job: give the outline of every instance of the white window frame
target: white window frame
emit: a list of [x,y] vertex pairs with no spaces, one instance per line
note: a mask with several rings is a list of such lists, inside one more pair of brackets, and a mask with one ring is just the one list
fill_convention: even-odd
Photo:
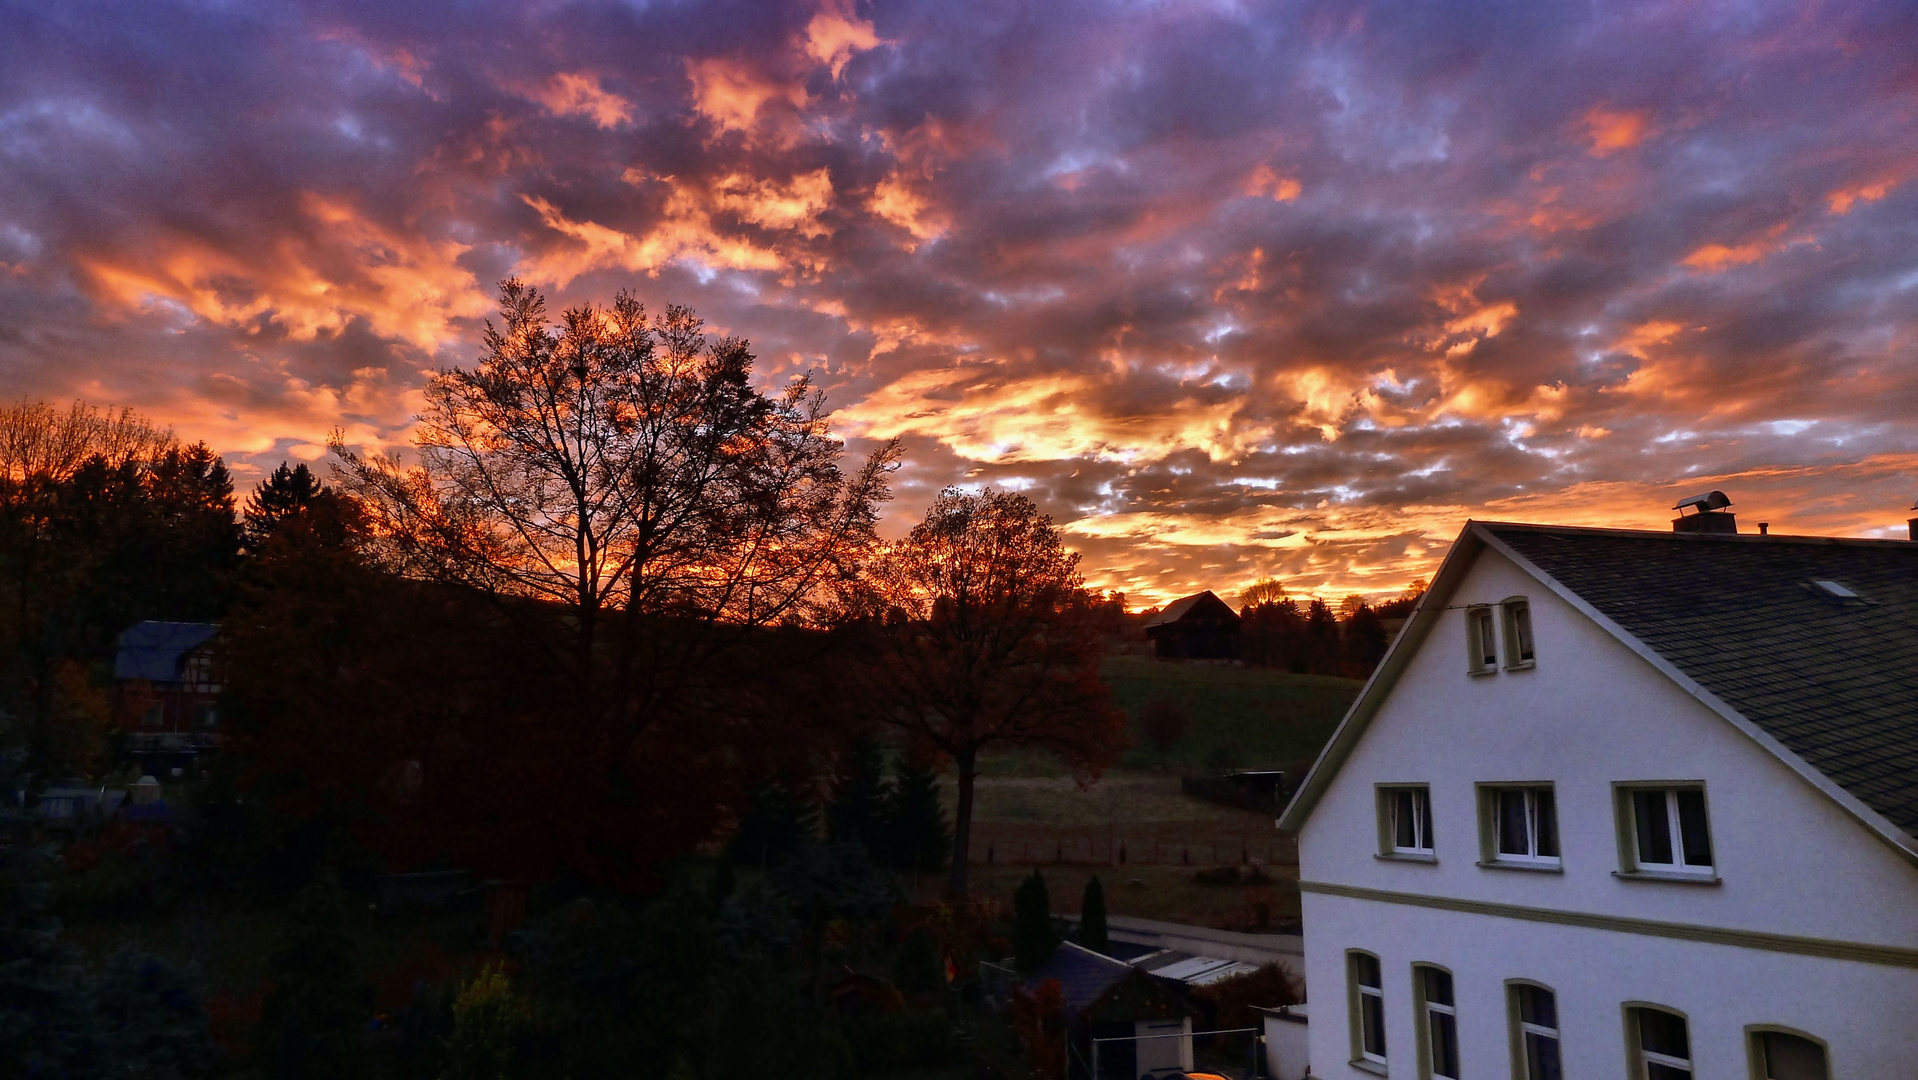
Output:
[[1550,1040],[1558,1051],[1561,1076],[1563,1072],[1563,1050],[1560,1028],[1529,1022],[1523,1019],[1522,994],[1527,991],[1541,993],[1551,998],[1554,1023],[1559,1022],[1555,990],[1543,984],[1527,980],[1508,980],[1508,1006],[1512,1030],[1513,1067],[1512,1075],[1519,1080],[1545,1080],[1532,1071],[1527,1035]]
[[1696,1077],[1694,1057],[1679,1058],[1647,1050],[1644,1046],[1641,1017],[1644,1012],[1658,1012],[1675,1018],[1684,1024],[1688,1054],[1692,1053],[1689,1017],[1676,1009],[1650,1002],[1630,1002],[1625,1005],[1626,1015],[1627,1041],[1632,1069],[1632,1080],[1650,1080],[1649,1067],[1653,1065],[1682,1070],[1687,1077]]
[[1498,621],[1490,604],[1476,604],[1466,608],[1466,641],[1468,649],[1468,673],[1475,675],[1495,674],[1498,670],[1499,656],[1496,625]]
[[[1418,1027],[1419,1059],[1419,1072],[1421,1080],[1459,1080],[1458,1074],[1440,1072],[1436,1061],[1437,1045],[1432,1036],[1435,1017],[1448,1018],[1450,1022],[1454,1055],[1459,1053],[1459,1031],[1456,1004],[1456,982],[1451,971],[1440,965],[1424,962],[1412,964],[1412,983]],[[1430,1001],[1425,988],[1425,978],[1428,971],[1441,973],[1453,983],[1452,1004]],[[1462,1067],[1456,1059],[1453,1063],[1455,1069],[1462,1073]]]
[[1746,1030],[1751,1080],[1776,1080],[1770,1072],[1763,1041],[1766,1035],[1786,1035],[1806,1041],[1818,1047],[1823,1055],[1826,1080],[1832,1076],[1830,1047],[1826,1041],[1801,1030],[1774,1024],[1749,1025]]
[[1504,640],[1504,669],[1519,670],[1533,668],[1536,657],[1536,642],[1527,597],[1515,596],[1506,599],[1500,604],[1502,629]]
[[[1560,842],[1555,785],[1550,782],[1496,782],[1479,784],[1481,821],[1482,863],[1486,865],[1513,866],[1534,869],[1562,869],[1562,846]],[[1500,804],[1501,795],[1522,791],[1525,800],[1526,852],[1516,853],[1502,850],[1500,830],[1503,822]],[[1558,854],[1539,855],[1539,793],[1549,796],[1552,807],[1552,846]]]
[[[1381,856],[1426,861],[1436,860],[1429,784],[1382,784],[1377,786],[1380,829],[1380,852]],[[1397,826],[1399,822],[1399,794],[1411,792],[1411,810],[1413,814],[1413,846],[1400,846]]]
[[[1623,874],[1632,876],[1717,881],[1717,845],[1711,826],[1708,795],[1703,781],[1672,781],[1668,782],[1634,782],[1615,785]],[[1637,795],[1663,794],[1672,862],[1649,861],[1639,847]],[[1679,798],[1680,792],[1698,792],[1705,836],[1712,862],[1703,864],[1687,862],[1684,841],[1683,820]]]
[[[1347,975],[1349,991],[1350,1026],[1352,1061],[1356,1063],[1370,1063],[1383,1071],[1389,1050],[1386,1038],[1383,986],[1383,966],[1378,956],[1363,950],[1347,950]],[[1366,1045],[1366,1002],[1369,997],[1377,1011],[1380,1045],[1376,1053]],[[1366,984],[1360,981],[1359,963],[1361,959],[1369,960],[1376,974],[1376,984]]]

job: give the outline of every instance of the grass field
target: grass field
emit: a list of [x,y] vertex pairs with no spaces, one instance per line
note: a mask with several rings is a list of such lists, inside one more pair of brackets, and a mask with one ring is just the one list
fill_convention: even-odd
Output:
[[[1268,669],[1168,662],[1130,656],[1109,658],[1102,672],[1115,700],[1132,722],[1133,747],[1122,761],[1128,767],[1210,772],[1220,765],[1230,768],[1277,768],[1314,758],[1363,685],[1358,681],[1328,676],[1300,675]],[[1145,742],[1137,722],[1146,706],[1158,699],[1172,700],[1186,712],[1192,726],[1184,743],[1163,757]]]
[[[1272,816],[1203,802],[1180,794],[1177,774],[1199,775],[1231,768],[1298,768],[1314,759],[1362,685],[1354,680],[1227,666],[1161,662],[1143,656],[1110,658],[1102,671],[1117,704],[1129,717],[1134,745],[1102,779],[1081,792],[1052,759],[1032,754],[999,754],[984,760],[978,784],[971,858],[975,895],[1009,897],[1020,878],[1039,866],[1048,878],[1055,911],[1076,912],[1086,879],[1100,875],[1112,913],[1245,930],[1258,904],[1276,921],[1297,918],[1296,850],[1290,839],[1277,834]],[[1183,708],[1190,722],[1187,738],[1165,755],[1145,743],[1138,719],[1150,702],[1169,699]],[[1209,866],[1239,864],[1243,858],[1261,862],[1274,880],[1262,886],[1208,886],[1195,883],[1194,872]],[[954,799],[950,777],[945,786],[949,813]]]

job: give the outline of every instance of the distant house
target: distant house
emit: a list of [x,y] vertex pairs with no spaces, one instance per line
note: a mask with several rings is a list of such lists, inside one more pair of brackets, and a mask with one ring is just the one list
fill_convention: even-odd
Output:
[[1146,622],[1145,633],[1154,645],[1154,655],[1161,659],[1204,660],[1233,659],[1237,657],[1240,616],[1210,590],[1174,601]]
[[218,747],[218,698],[222,688],[217,674],[214,651],[218,626],[210,623],[144,621],[121,634],[115,658],[120,723],[127,736],[128,749],[147,771],[157,774],[160,768],[183,773],[197,756]]
[[1193,1067],[1191,1034],[1193,1010],[1174,986],[1128,963],[1065,941],[1036,969],[1022,976],[1020,992],[1029,992],[1048,981],[1057,981],[1063,998],[1063,1015],[1070,1047],[1068,1076],[1077,1080],[1088,1077],[1095,1058],[1093,1040],[1098,1039],[1098,1080],[1165,1080],[1182,1076]]

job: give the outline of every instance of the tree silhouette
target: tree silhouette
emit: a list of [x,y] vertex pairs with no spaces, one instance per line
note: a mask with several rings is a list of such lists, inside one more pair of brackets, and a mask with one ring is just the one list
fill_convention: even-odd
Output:
[[853,647],[855,673],[875,703],[875,714],[904,731],[914,745],[955,763],[958,786],[949,892],[957,899],[966,896],[969,834],[980,753],[990,748],[1031,747],[1060,757],[1083,783],[1090,782],[1125,747],[1124,718],[1111,705],[1098,671],[1106,644],[1090,614],[1091,601],[1077,571],[1078,555],[1066,550],[1053,523],[1021,494],[990,489],[975,494],[950,488],[939,495],[920,524],[876,560],[855,601],[861,638]]
[[1012,941],[1015,968],[1022,973],[1036,969],[1050,956],[1058,944],[1058,937],[1052,926],[1049,893],[1042,874],[1036,869],[1015,889],[1014,912],[1015,922]]
[[[541,295],[515,280],[501,286],[501,326],[488,325],[485,352],[473,368],[449,368],[432,377],[417,430],[415,463],[357,455],[334,437],[344,488],[370,516],[377,559],[401,573],[486,602],[494,637],[513,640],[521,716],[474,717],[476,723],[511,726],[479,768],[527,805],[549,790],[555,802],[595,806],[536,844],[602,878],[689,848],[759,784],[814,751],[832,714],[814,639],[791,630],[823,616],[830,589],[866,554],[898,446],[889,442],[857,468],[845,471],[841,444],[829,437],[824,399],[801,377],[773,396],[752,386],[752,354],[743,340],[710,337],[690,310],[672,306],[655,318],[627,293],[609,307],[572,307],[550,326]],[[453,775],[427,763],[428,777]]]
[[1085,885],[1082,899],[1079,941],[1084,947],[1097,951],[1104,951],[1108,945],[1107,915],[1102,883],[1095,874]]

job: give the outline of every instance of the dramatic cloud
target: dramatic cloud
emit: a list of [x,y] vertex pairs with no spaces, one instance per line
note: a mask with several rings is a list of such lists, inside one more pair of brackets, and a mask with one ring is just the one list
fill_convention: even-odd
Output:
[[946,483],[996,483],[1028,492],[1067,526],[1094,582],[1151,603],[1205,586],[1229,594],[1270,573],[1302,593],[1391,592],[1429,573],[1466,516],[1662,527],[1677,497],[1718,486],[1775,530],[1893,536],[1918,489],[1918,13],[1900,0],[1786,4],[929,3],[608,3],[17,5],[0,40],[0,364],[10,394],[134,404],[253,469],[319,455],[331,427],[368,446],[402,445],[427,372],[473,358],[496,280],[518,274],[570,304],[633,290],[650,304],[690,303],[718,330],[751,338],[769,383],[812,370],[855,449],[899,435],[910,451],[893,529]]

